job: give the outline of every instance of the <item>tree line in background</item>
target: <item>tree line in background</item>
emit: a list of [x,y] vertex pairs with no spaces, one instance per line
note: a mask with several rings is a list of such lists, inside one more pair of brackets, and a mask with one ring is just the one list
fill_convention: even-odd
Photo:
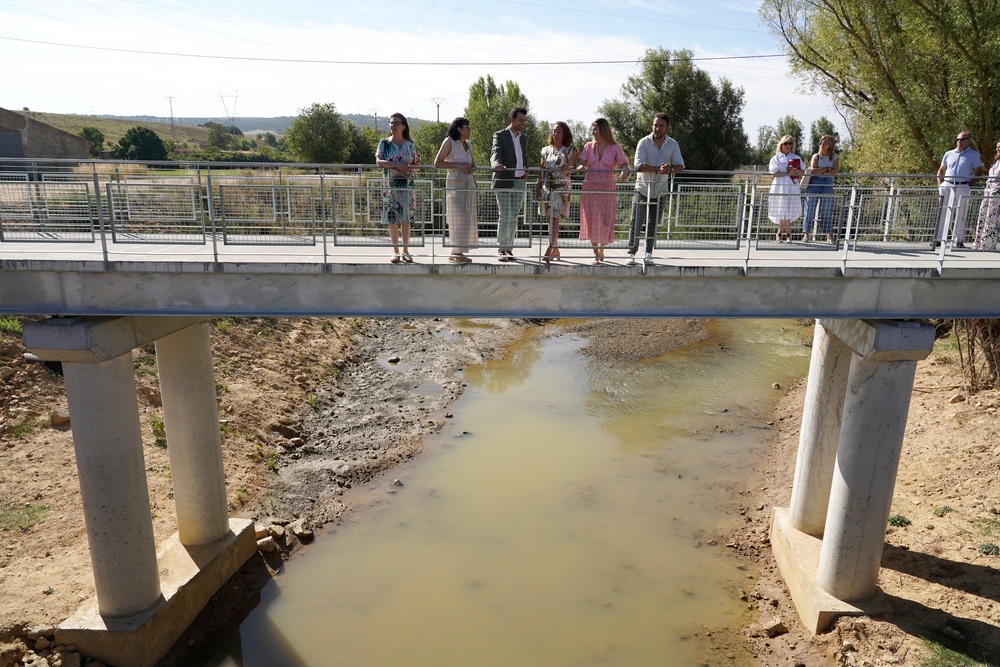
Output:
[[[716,84],[709,75],[692,64],[692,52],[650,48],[644,56],[639,73],[631,77],[622,85],[620,97],[605,101],[596,112],[610,121],[618,141],[630,156],[640,138],[649,134],[654,112],[665,111],[671,116],[671,135],[680,143],[688,169],[728,170],[752,164],[766,164],[773,153],[775,140],[784,127],[803,127],[791,116],[780,120],[775,128],[762,128],[756,146],[750,146],[743,127],[744,92],[723,77]],[[208,130],[205,146],[192,147],[159,140],[152,130],[136,127],[111,148],[116,159],[190,159],[220,161],[292,161],[314,163],[373,164],[378,141],[385,135],[369,125],[361,125],[343,117],[331,101],[301,109],[281,138],[269,131],[247,138],[238,127],[209,122],[203,124]],[[579,150],[591,138],[589,130],[592,119],[584,121],[565,118],[542,120],[532,115],[530,101],[515,81],[497,82],[489,74],[472,83],[463,115],[471,120],[473,153],[479,165],[488,164],[493,133],[507,126],[509,110],[520,106],[530,110],[524,132],[528,139],[528,166],[533,166],[547,140],[553,120],[567,121]],[[450,124],[409,119],[412,138],[424,164],[431,164]],[[95,128],[84,128],[80,135],[92,142],[95,157],[104,146],[104,136]],[[813,128],[833,129],[832,123],[824,118],[813,123]]]

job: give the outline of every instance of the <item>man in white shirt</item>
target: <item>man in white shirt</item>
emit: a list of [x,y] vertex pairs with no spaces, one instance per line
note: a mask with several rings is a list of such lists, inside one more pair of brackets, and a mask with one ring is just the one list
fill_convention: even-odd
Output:
[[525,108],[519,107],[512,110],[509,115],[510,123],[508,127],[495,133],[493,139],[491,153],[491,163],[493,171],[492,186],[495,191],[498,207],[498,243],[499,261],[506,262],[515,260],[512,252],[517,220],[524,202],[526,174],[524,157],[527,149],[527,139],[523,132],[527,112]]
[[938,230],[935,236],[937,243],[947,242],[946,236],[947,224],[950,213],[954,235],[954,248],[963,248],[966,229],[966,217],[971,184],[976,176],[981,176],[984,172],[980,155],[970,144],[971,136],[969,132],[962,131],[956,139],[957,147],[945,153],[937,173],[937,182],[942,200],[942,208],[938,225]]
[[661,196],[668,191],[670,175],[682,172],[685,166],[678,143],[667,135],[669,128],[669,115],[661,112],[654,115],[651,135],[642,138],[636,148],[634,163],[637,174],[628,249],[628,265],[634,265],[640,237],[640,228],[645,227],[645,264],[653,264],[652,252],[654,247],[657,227],[662,214]]

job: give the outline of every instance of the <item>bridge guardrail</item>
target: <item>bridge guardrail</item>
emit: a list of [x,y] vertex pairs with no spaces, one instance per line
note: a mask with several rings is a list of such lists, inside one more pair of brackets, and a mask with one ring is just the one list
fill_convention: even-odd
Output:
[[[82,244],[100,242],[106,262],[131,245],[204,245],[211,240],[215,262],[222,246],[324,246],[323,261],[328,261],[328,246],[366,250],[394,245],[382,218],[382,171],[370,165],[341,165],[194,163],[154,163],[0,159],[0,243]],[[967,232],[963,240],[971,247],[977,225],[994,202],[977,189],[952,210],[944,205],[932,175],[846,174],[835,176],[832,192],[799,194],[802,213],[792,223],[793,244],[774,241],[776,226],[768,217],[771,175],[762,171],[686,172],[671,178],[661,200],[661,217],[654,248],[744,254],[759,251],[832,251],[845,261],[851,251],[935,250],[935,240],[948,239],[955,226],[954,213],[964,212]],[[454,244],[449,227],[444,170],[422,167],[413,185],[414,202],[409,244],[413,248],[466,246],[496,248],[498,208],[488,168],[477,171],[477,188],[463,193],[475,200],[476,236]],[[536,248],[539,255],[549,242],[551,228],[558,222],[557,245],[585,256],[592,242],[580,238],[582,182],[574,175],[565,216],[557,221],[546,218],[532,187],[539,170],[530,168],[513,241],[516,248]],[[625,181],[614,186],[614,227],[609,250],[626,248],[633,214],[634,183]],[[953,249],[945,242],[938,255],[941,260]]]

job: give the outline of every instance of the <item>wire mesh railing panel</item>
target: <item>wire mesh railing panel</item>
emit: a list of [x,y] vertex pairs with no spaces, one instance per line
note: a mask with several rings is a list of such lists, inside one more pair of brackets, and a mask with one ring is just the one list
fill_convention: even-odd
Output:
[[401,228],[408,218],[409,247],[420,247],[424,245],[424,231],[431,223],[433,187],[396,188],[388,191],[382,187],[349,185],[330,187],[328,233],[332,233],[334,246],[383,247],[394,245],[390,235],[390,224],[396,224],[401,235],[407,231]]
[[278,181],[277,177],[267,176],[245,176],[241,175],[223,176],[212,175],[212,180],[213,186],[234,185],[244,185],[267,186],[276,185]]
[[932,248],[942,213],[941,197],[935,191],[921,190],[909,191],[902,189],[892,193],[862,193],[856,196],[852,211],[850,244],[853,249],[869,249],[904,248],[921,249]]
[[[562,196],[562,217],[554,218],[551,222],[558,225],[558,245],[567,248],[590,248],[596,244],[611,248],[623,248],[627,246],[631,221],[633,189],[629,183],[616,183],[613,190],[584,189],[582,182],[574,181],[569,192]],[[534,219],[533,228],[529,228],[530,235],[545,239],[549,238],[550,221],[548,208],[534,198],[534,192],[529,192],[529,220]]]
[[95,240],[91,188],[89,183],[4,182],[0,183],[0,241],[43,242],[91,242]]
[[316,241],[316,208],[312,188],[304,186],[250,185],[220,185],[217,202],[219,213],[215,223],[222,228],[224,244],[229,245],[314,245]]
[[195,184],[197,180],[195,175],[139,174],[126,174],[121,177],[120,181],[132,184],[138,184],[142,183],[151,184]]
[[[846,193],[823,194],[813,193],[797,195],[773,194],[761,188],[757,188],[750,195],[750,236],[755,248],[766,250],[786,249],[824,251],[838,249],[843,238],[849,206],[849,187]],[[787,234],[779,233],[779,221],[788,219]]]
[[205,213],[202,206],[201,188],[194,183],[152,182],[118,182],[107,184],[107,198],[109,205],[113,243],[166,243],[205,244]]
[[28,175],[25,173],[20,173],[0,172],[0,181],[4,181],[23,182],[28,180]]
[[676,191],[661,198],[661,208],[666,212],[665,221],[657,236],[656,247],[719,248],[739,248],[746,197],[743,186],[720,184],[699,185],[683,183],[678,185]]

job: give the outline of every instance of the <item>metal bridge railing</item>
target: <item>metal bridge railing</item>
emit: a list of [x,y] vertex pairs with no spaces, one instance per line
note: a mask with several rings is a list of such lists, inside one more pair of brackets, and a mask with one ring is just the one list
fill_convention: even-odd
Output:
[[[364,254],[393,244],[383,220],[383,171],[370,165],[239,164],[223,163],[153,163],[0,159],[0,243],[100,243],[105,261],[115,254],[136,254],[126,246],[212,245],[214,259],[218,262],[222,246],[323,246],[323,262],[335,246]],[[800,211],[792,222],[792,243],[775,241],[776,225],[768,214],[776,196],[770,193],[771,175],[763,172],[685,172],[670,179],[660,199],[662,218],[656,228],[655,249],[750,257],[757,252],[811,251],[847,262],[847,253],[928,250],[942,261],[959,240],[972,247],[977,228],[1000,203],[977,190],[953,207],[946,206],[931,175],[841,174],[830,189],[793,195]],[[474,229],[457,232],[451,225],[444,171],[424,166],[413,183],[409,248],[449,249],[455,247],[495,248],[498,244],[498,205],[487,168],[477,172],[477,188],[459,193],[474,204]],[[534,193],[538,170],[530,168],[515,229],[514,248],[532,248],[539,257],[552,238],[570,256],[591,257],[591,240],[580,239],[583,181],[574,174],[563,217],[549,220]],[[614,190],[614,222],[609,250],[626,248],[635,210],[635,184],[617,183]],[[959,212],[965,215],[964,238],[953,238]],[[640,207],[640,218],[656,209]],[[935,240],[946,240],[937,250]]]

